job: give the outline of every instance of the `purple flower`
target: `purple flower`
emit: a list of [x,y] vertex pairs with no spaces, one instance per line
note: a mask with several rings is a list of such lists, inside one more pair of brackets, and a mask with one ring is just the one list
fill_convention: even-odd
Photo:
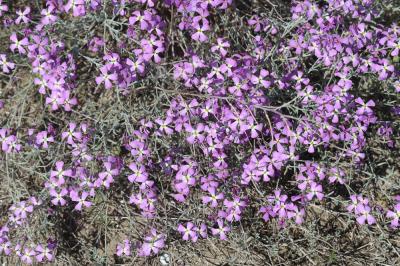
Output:
[[294,210],[294,215],[295,223],[298,224],[302,224],[304,222],[305,214],[305,210],[304,208],[298,209],[296,205],[296,208]]
[[48,132],[46,131],[40,131],[36,136],[36,144],[40,146],[41,146],[46,149],[48,148],[48,144],[54,142],[54,137],[52,136],[48,136]]
[[183,191],[190,186],[194,186],[196,183],[196,179],[195,177],[196,173],[194,169],[192,168],[184,168],[179,170],[175,177],[176,182],[175,186],[178,191],[181,192]]
[[120,243],[117,244],[117,249],[116,254],[118,257],[125,256],[130,256],[131,254],[131,244],[129,240],[127,239],[126,238],[122,244]]
[[381,61],[382,65],[376,64],[375,65],[374,70],[379,73],[379,79],[382,80],[386,80],[392,72],[396,71],[395,70],[394,66],[390,64],[388,60],[386,59],[382,59]]
[[52,261],[53,259],[53,250],[49,248],[49,246],[48,245],[44,247],[43,246],[39,244],[39,246],[38,244],[35,250],[36,252],[36,260],[39,262],[43,262],[43,260],[45,257],[47,261]]
[[101,75],[97,77],[96,78],[95,80],[98,85],[99,85],[102,83],[104,83],[106,89],[111,89],[113,85],[112,82],[112,81],[116,81],[118,78],[117,74],[113,72],[113,73],[110,74],[109,71],[110,71],[107,66],[104,66],[100,68]]
[[137,23],[141,24],[140,25],[140,29],[143,30],[148,30],[150,27],[152,19],[152,13],[147,10],[144,11],[143,14],[139,11],[138,10],[133,12],[131,17],[129,19],[129,23],[130,25],[134,25]]
[[183,240],[187,241],[190,240],[193,242],[196,242],[198,238],[198,237],[197,233],[198,229],[192,222],[188,222],[187,224],[186,222],[186,226],[184,226],[181,224],[179,224],[178,229],[178,233],[179,231],[182,235]]
[[73,11],[73,16],[81,16],[85,15],[85,0],[69,0],[67,4],[64,7],[65,12],[69,12],[70,9],[74,10]]
[[169,135],[173,134],[174,130],[172,128],[168,127],[172,122],[172,121],[171,117],[167,116],[165,120],[160,119],[156,119],[155,122],[160,126],[158,132],[161,136],[162,133]]
[[165,246],[165,235],[161,234],[160,234],[155,230],[157,229],[152,228],[149,235],[146,236],[138,251],[138,255],[141,256],[149,256],[153,253],[154,254],[158,254],[161,249]]
[[329,182],[331,183],[338,182],[340,184],[344,184],[345,182],[343,178],[344,174],[344,172],[342,170],[335,167],[330,170],[329,177]]
[[54,23],[57,19],[57,17],[52,13],[55,11],[55,7],[51,4],[50,4],[47,9],[43,9],[41,12],[42,17],[41,22],[44,25],[48,25]]
[[27,7],[25,7],[24,11],[18,10],[16,13],[18,16],[16,20],[15,21],[15,22],[17,25],[21,23],[22,20],[23,23],[27,23],[29,22],[29,18],[27,16],[30,12],[31,10],[29,6]]
[[356,206],[355,213],[356,215],[360,215],[356,219],[359,224],[365,224],[365,222],[367,222],[369,226],[377,222],[376,221],[374,217],[370,214],[371,209],[368,205],[360,204]]
[[392,228],[396,228],[399,227],[400,211],[400,203],[398,203],[394,206],[394,210],[388,210],[386,214],[386,217],[392,219],[391,222],[391,226]]
[[19,217],[23,219],[27,218],[27,214],[33,212],[33,206],[31,205],[27,205],[27,203],[26,201],[22,201],[18,203],[17,206],[11,207],[10,210],[13,210],[13,214],[17,217]]
[[230,46],[229,42],[224,40],[223,38],[218,38],[217,40],[217,44],[211,47],[211,52],[215,53],[213,52],[219,51],[222,56],[225,57],[227,54],[227,50],[224,48],[229,48]]
[[76,131],[77,126],[76,123],[71,122],[68,126],[68,131],[62,132],[61,136],[62,140],[63,140],[67,139],[67,143],[71,145],[74,145],[76,141],[79,142],[82,140],[82,133],[78,131]]
[[32,258],[36,255],[35,251],[29,248],[24,248],[24,252],[21,255],[21,261],[22,261],[27,264],[31,264],[33,263],[33,259]]
[[46,103],[47,105],[51,105],[51,108],[53,111],[58,110],[59,106],[63,104],[64,100],[60,91],[52,91],[50,97],[46,97]]
[[207,238],[208,234],[207,231],[207,227],[205,223],[201,223],[200,226],[199,228],[198,226],[198,234],[203,238]]
[[210,206],[213,208],[216,208],[218,205],[218,200],[220,200],[224,199],[224,194],[222,193],[217,194],[216,191],[215,187],[210,187],[206,190],[209,192],[210,196],[202,196],[202,200],[204,204],[207,204],[211,202]]
[[4,4],[2,4],[2,0],[0,0],[0,16],[2,16],[3,12],[8,11],[8,8],[7,4],[2,5]]
[[223,217],[228,221],[231,222],[236,221],[240,221],[241,217],[241,213],[242,213],[240,209],[236,208],[228,208],[228,209],[225,213]]
[[141,183],[146,182],[148,178],[148,174],[147,173],[144,165],[139,164],[139,165],[135,163],[131,163],[130,165],[129,163],[129,169],[133,171],[133,174],[128,176],[128,179],[131,183],[136,182]]
[[129,148],[131,152],[132,155],[136,158],[138,162],[143,162],[147,156],[148,157],[150,154],[150,150],[149,150],[144,142],[136,140],[133,141],[129,143]]
[[358,98],[354,101],[360,105],[362,106],[358,108],[356,113],[359,115],[370,114],[374,111],[370,108],[375,106],[375,104],[373,100],[369,100],[366,104],[361,98]]
[[11,242],[6,238],[0,237],[0,254],[4,252],[4,253],[6,256],[10,255],[12,251],[11,246]]
[[398,40],[396,44],[395,42],[391,40],[387,42],[388,46],[389,47],[394,49],[392,50],[391,54],[394,58],[395,57],[399,55],[400,53],[400,40]]
[[57,205],[64,206],[66,203],[66,199],[65,201],[64,196],[68,195],[68,191],[66,188],[62,188],[60,192],[57,192],[57,190],[53,188],[51,188],[49,192],[50,196],[52,196],[53,197],[51,201],[53,204],[57,206]]
[[25,50],[24,46],[28,46],[29,44],[28,40],[25,36],[22,40],[18,40],[16,33],[15,32],[10,36],[10,40],[13,42],[10,46],[10,49],[14,52],[16,48],[20,54],[26,54],[26,50]]
[[143,60],[141,57],[138,57],[137,60],[133,61],[130,58],[126,59],[126,64],[130,67],[130,71],[134,73],[136,72],[140,73],[144,73],[145,67]]
[[322,187],[321,185],[314,182],[311,182],[309,192],[306,196],[308,200],[312,200],[314,197],[315,196],[319,199],[317,200],[322,200],[324,196],[324,194],[322,192]]
[[267,70],[263,69],[261,69],[259,74],[258,76],[254,75],[252,75],[251,80],[252,83],[256,85],[259,84],[260,84],[265,88],[269,88],[271,86],[271,82],[265,79],[265,78],[269,76],[269,72]]
[[86,200],[86,199],[89,195],[89,193],[85,191],[82,192],[80,197],[79,194],[76,190],[71,190],[70,193],[71,200],[77,203],[74,208],[76,210],[81,211],[83,206],[84,206],[87,208],[89,208],[92,204],[92,202]]
[[208,40],[208,38],[204,33],[204,32],[209,30],[210,29],[207,21],[205,20],[204,19],[202,25],[201,25],[198,23],[197,22],[194,26],[195,33],[192,34],[191,37],[193,40],[201,42],[204,42]]
[[185,129],[188,134],[189,132],[189,136],[185,139],[191,144],[197,143],[201,143],[203,142],[205,138],[203,134],[202,133],[205,129],[205,128],[204,124],[200,123],[198,124],[197,124],[196,128],[194,128],[189,124],[185,124]]
[[18,138],[14,135],[5,136],[6,132],[7,131],[4,131],[0,130],[0,139],[2,142],[2,150],[6,153],[18,152],[21,151],[22,146],[19,143],[19,142]]
[[219,185],[214,176],[212,175],[207,175],[209,176],[205,176],[201,177],[201,189],[204,191],[208,191],[208,189],[212,187],[217,188]]
[[57,161],[55,165],[56,165],[56,170],[51,170],[50,175],[51,179],[53,177],[57,177],[59,181],[59,184],[64,184],[65,182],[64,176],[65,177],[72,177],[73,175],[73,173],[71,169],[68,169],[64,170],[64,162],[62,161]]
[[250,134],[251,138],[256,139],[262,131],[263,127],[263,124],[257,124],[253,119],[249,119],[250,121],[248,125],[244,127],[243,126],[243,130],[249,129],[250,130]]
[[364,198],[360,195],[351,195],[350,197],[351,203],[347,208],[348,211],[350,212],[355,211],[356,208],[359,204],[364,205],[368,205],[368,199],[366,198]]
[[5,54],[0,54],[0,66],[2,67],[2,71],[7,74],[8,73],[10,73],[10,69],[11,70],[15,68],[15,64],[11,62],[8,62]]
[[241,199],[240,197],[236,196],[235,196],[232,201],[225,199],[223,203],[225,207],[227,207],[229,209],[235,209],[240,211],[246,207],[247,205],[246,201]]
[[246,185],[250,183],[251,182],[259,182],[261,178],[257,171],[254,169],[249,169],[246,167],[243,172],[241,182],[241,184]]
[[230,230],[230,228],[229,227],[224,225],[224,223],[222,219],[218,219],[217,222],[217,228],[211,228],[211,231],[212,235],[219,235],[219,238],[222,240],[227,240],[227,235],[226,235]]
[[102,180],[106,188],[109,188],[114,179],[112,179],[120,173],[119,169],[114,167],[113,169],[113,166],[111,162],[104,162],[105,171],[98,174],[99,178],[100,179]]

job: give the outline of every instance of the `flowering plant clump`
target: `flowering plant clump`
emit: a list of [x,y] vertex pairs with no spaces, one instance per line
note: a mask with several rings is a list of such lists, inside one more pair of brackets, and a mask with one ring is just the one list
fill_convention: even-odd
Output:
[[10,264],[149,264],[159,260],[162,265],[179,264],[199,265],[203,263],[257,265],[290,263],[317,264],[399,264],[400,174],[399,150],[400,114],[400,5],[382,0],[297,0],[293,1],[181,0],[79,0],[0,1],[1,40],[0,45],[0,207],[0,261]]

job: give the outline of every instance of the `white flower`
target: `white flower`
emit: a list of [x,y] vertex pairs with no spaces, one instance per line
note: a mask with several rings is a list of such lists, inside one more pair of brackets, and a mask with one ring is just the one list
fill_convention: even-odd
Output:
[[169,254],[165,253],[160,256],[160,261],[161,265],[169,265],[170,263],[170,258]]

